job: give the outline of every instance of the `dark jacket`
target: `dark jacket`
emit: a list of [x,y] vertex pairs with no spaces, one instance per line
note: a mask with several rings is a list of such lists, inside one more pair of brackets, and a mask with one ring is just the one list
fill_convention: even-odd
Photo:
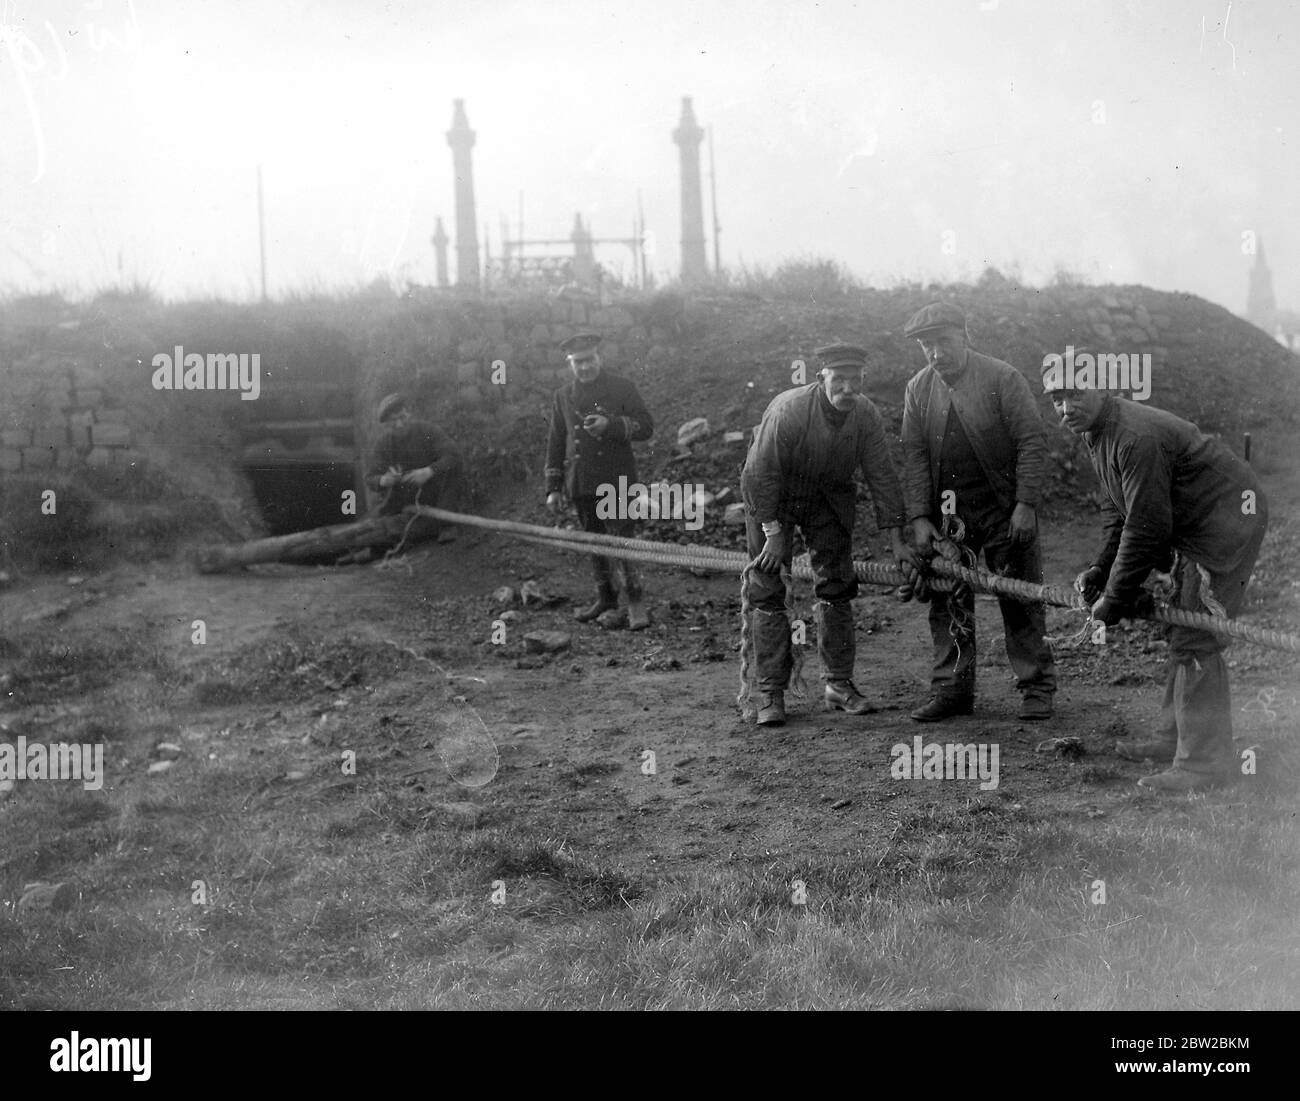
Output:
[[898,477],[888,448],[881,416],[872,401],[859,393],[842,426],[836,426],[827,412],[820,381],[778,394],[768,406],[755,433],[741,477],[742,496],[748,512],[761,523],[777,519],[787,523],[801,523],[813,508],[829,504],[846,530],[852,533],[856,514],[855,470],[860,467],[871,495],[878,526],[883,529],[903,525],[902,498]]
[[[598,495],[601,484],[617,484],[619,476],[626,476],[629,483],[636,481],[635,460],[630,443],[651,439],[654,423],[633,382],[603,370],[590,384],[574,380],[557,390],[554,397],[548,443],[546,468],[547,494],[563,488],[570,498]],[[601,439],[594,438],[582,426],[585,417],[597,413],[610,417],[608,429]]]
[[[1157,408],[1107,395],[1094,428],[1083,437],[1107,500],[1103,506],[1104,546],[1093,564],[1110,573],[1105,594],[1120,604],[1131,604],[1151,568],[1167,568],[1171,548],[1217,574],[1237,568],[1259,525],[1267,523],[1267,503],[1251,468],[1218,440],[1205,436],[1196,425]],[[1243,492],[1253,493],[1253,512],[1243,512]]]
[[976,454],[983,476],[1005,511],[1010,512],[1018,501],[1035,507],[1039,501],[1048,451],[1045,428],[1028,384],[1019,371],[1007,363],[968,348],[966,369],[950,388],[935,369],[927,365],[910,380],[906,389],[902,430],[903,460],[903,491],[908,520],[933,516],[938,510],[938,484],[941,450],[950,406],[954,408]]
[[432,423],[420,420],[412,420],[403,428],[391,425],[384,428],[376,440],[366,478],[366,487],[391,503],[399,499],[402,504],[414,504],[418,487],[397,485],[381,488],[379,478],[395,465],[403,474],[425,466],[433,466],[435,475],[443,471],[458,471],[463,465],[463,452],[449,435]]

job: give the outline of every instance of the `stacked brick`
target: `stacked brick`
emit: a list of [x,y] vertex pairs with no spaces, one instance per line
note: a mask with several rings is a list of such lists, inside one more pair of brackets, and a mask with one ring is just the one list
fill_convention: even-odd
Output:
[[65,362],[56,365],[37,357],[0,371],[5,411],[0,422],[0,471],[11,472],[74,468],[84,464],[95,466],[126,465],[139,457],[132,445],[136,442],[125,411],[103,385],[102,372],[87,365]]

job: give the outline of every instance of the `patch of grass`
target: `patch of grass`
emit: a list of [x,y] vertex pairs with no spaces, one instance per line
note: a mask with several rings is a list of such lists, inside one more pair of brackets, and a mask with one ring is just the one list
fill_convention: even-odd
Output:
[[784,261],[771,271],[760,266],[742,267],[739,273],[729,279],[730,286],[744,294],[754,294],[775,299],[819,303],[841,301],[853,292],[859,292],[864,288],[843,263],[825,258],[808,256]]
[[[423,801],[413,793],[375,791],[348,813],[371,824],[338,850],[321,826],[339,811],[307,812],[288,824],[265,811],[234,822],[180,813],[187,801],[175,795],[149,795],[120,821],[86,821],[73,831],[104,830],[95,850],[63,855],[91,863],[80,910],[37,927],[0,915],[0,999],[22,1007],[270,1004],[283,997],[369,1008],[1113,1008],[1297,1006],[1300,957],[1292,919],[1299,901],[1295,826],[1236,808],[1195,807],[1189,816],[1101,823],[1027,816],[989,804],[915,811],[858,851],[752,869],[728,867],[652,882],[560,843],[507,830],[470,833],[415,827]],[[145,892],[165,899],[154,918],[123,918],[121,908]],[[53,972],[74,942],[95,977]],[[189,877],[205,877],[213,889],[208,907],[188,905]],[[1105,881],[1106,901],[1095,901],[1097,880]],[[802,905],[794,900],[794,880],[805,886]]]
[[576,789],[586,787],[591,777],[601,777],[611,775],[621,770],[621,766],[617,762],[603,761],[592,761],[575,764],[563,770],[560,775],[561,781]]
[[227,658],[205,666],[191,693],[195,703],[206,707],[222,706],[254,700],[302,699],[324,691],[337,691],[357,683],[371,683],[391,677],[406,669],[410,659],[392,647],[370,639],[351,635],[327,636],[314,635],[301,627],[244,648]]
[[[175,685],[179,676],[173,660],[155,641],[149,628],[120,626],[95,629],[43,628],[9,640],[5,657],[13,663],[8,670],[12,678],[13,703],[19,707],[66,699],[101,689],[116,683],[125,674],[144,674],[155,679],[161,688]],[[121,723],[111,723],[110,728],[121,730]],[[100,740],[93,736],[79,740]]]
[[[1132,830],[1108,826],[1098,838],[1089,827],[1031,823],[1020,843],[1018,868],[1009,874],[998,844],[988,844],[968,862],[954,856],[970,832],[924,839],[926,864],[901,881],[881,881],[867,860],[837,858],[779,872],[720,871],[660,884],[637,901],[582,922],[535,929],[494,956],[475,956],[463,947],[452,962],[431,972],[428,1005],[551,1008],[1158,1008],[1186,1001],[1189,1007],[1295,1007],[1300,996],[1300,948],[1287,930],[1297,897],[1294,857],[1278,865],[1290,836],[1273,829],[1216,830],[1208,848],[1202,830],[1157,835],[1156,852],[1131,851]],[[1242,905],[1242,887],[1259,891],[1258,871],[1276,869],[1271,896]],[[1108,887],[1107,902],[1094,903],[1092,883],[1103,877]],[[806,885],[805,905],[791,901],[794,877]],[[1229,867],[1235,861],[1254,868],[1244,876]],[[971,867],[982,875],[982,884],[969,881]],[[964,893],[951,896],[956,876]]]
[[1071,775],[1076,784],[1080,786],[1092,786],[1112,784],[1129,779],[1128,774],[1121,768],[1113,764],[1103,763],[1089,763],[1080,765],[1072,771]]
[[[41,474],[7,474],[0,482],[0,559],[27,570],[93,568],[108,559],[103,546],[96,541],[93,514],[98,498],[92,491],[65,473],[49,472]],[[48,513],[46,490],[53,492],[54,513]]]
[[[30,572],[72,569],[97,570],[117,561],[165,557],[174,551],[183,537],[207,532],[229,534],[221,503],[174,477],[166,468],[140,456],[129,466],[80,467],[74,475],[60,471],[7,475],[0,483],[0,560]],[[54,493],[54,512],[46,509],[47,491]]]
[[191,698],[197,706],[205,708],[214,708],[231,706],[240,703],[245,697],[244,692],[238,684],[216,677],[206,676],[194,685],[191,692]]
[[[33,785],[0,805],[0,1006],[32,1009],[185,1007],[516,1008],[834,1008],[989,1009],[1300,1008],[1300,947],[1293,930],[1300,903],[1300,835],[1294,813],[1298,748],[1283,737],[1260,742],[1262,772],[1249,787],[1219,796],[1162,801],[1108,787],[1102,819],[1026,807],[987,793],[961,802],[906,805],[889,826],[842,852],[743,856],[680,876],[660,877],[620,865],[616,849],[547,835],[506,812],[496,787],[481,795],[487,819],[512,825],[478,830],[442,823],[430,799],[462,798],[369,779],[341,793],[312,777],[296,785],[269,783],[299,751],[296,742],[241,742],[235,735],[211,762],[195,746],[167,776],[95,794],[71,785]],[[257,654],[316,691],[342,671],[404,660],[389,648],[368,650],[291,634],[232,667],[236,678],[260,675]],[[130,754],[172,722],[160,698],[148,697],[133,713],[81,719],[73,731],[96,732]],[[80,895],[72,911],[18,921],[12,907],[26,881],[72,881]],[[1070,766],[1074,784],[1093,785],[1129,776],[1125,765],[1098,762]],[[573,780],[608,774],[609,762],[572,765]]]
[[20,922],[0,913],[0,974],[8,975],[8,983],[0,983],[0,1008],[34,1011],[79,1008],[88,1010],[148,1008],[179,974],[190,974],[184,939],[168,928],[154,925],[130,913],[99,913],[82,907],[65,914],[47,915],[38,920]]
[[638,877],[603,867],[591,860],[577,857],[563,844],[549,839],[541,842],[527,840],[507,831],[496,831],[473,837],[462,854],[462,861],[479,869],[483,877],[492,880],[549,880],[561,888],[565,896],[563,909],[585,911],[629,903],[641,895],[644,889]]

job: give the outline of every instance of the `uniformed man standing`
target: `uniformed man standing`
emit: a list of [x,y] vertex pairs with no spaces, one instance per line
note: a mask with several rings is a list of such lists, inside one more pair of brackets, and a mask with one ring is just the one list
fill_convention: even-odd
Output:
[[[597,514],[597,501],[618,496],[621,475],[629,486],[638,480],[631,442],[650,440],[654,423],[632,381],[604,371],[597,348],[602,339],[598,334],[586,332],[571,337],[560,344],[573,374],[573,380],[555,392],[548,442],[546,470],[548,510],[558,513],[563,509],[566,492],[576,508],[582,530],[626,537],[633,536],[637,522],[624,518],[603,518]],[[594,603],[574,614],[579,623],[598,620],[607,627],[621,624],[615,572],[611,558],[596,553],[592,558],[598,593]],[[650,624],[637,565],[628,559],[620,561],[627,604],[627,625],[632,630],[642,630]]]
[[[1174,551],[1175,607],[1233,618],[1238,613],[1268,525],[1267,501],[1250,466],[1192,424],[1169,413],[1095,389],[1074,389],[1044,366],[1044,385],[1064,426],[1084,440],[1104,493],[1104,542],[1092,565],[1076,578],[1076,586],[1092,604],[1092,619],[1111,625],[1149,601],[1141,584],[1153,568],[1164,568]],[[1123,758],[1169,763],[1168,769],[1139,779],[1139,786],[1166,792],[1189,792],[1231,783],[1239,774],[1232,739],[1232,713],[1223,639],[1194,627],[1169,627],[1169,661],[1160,724],[1154,737],[1117,741],[1115,750]]]
[[780,571],[792,563],[793,529],[798,526],[808,547],[814,573],[819,656],[823,667],[825,707],[860,714],[874,709],[853,683],[856,648],[852,601],[859,590],[851,552],[858,492],[853,473],[860,468],[869,488],[878,526],[890,536],[893,554],[907,573],[920,561],[902,539],[903,499],[879,412],[860,389],[867,351],[852,344],[833,344],[816,350],[821,369],[819,381],[778,394],[769,405],[756,432],[740,479],[746,511],[748,554],[755,564],[747,578],[759,696],[757,725],[780,725],[785,722],[784,695],[793,667],[791,627],[785,605],[786,590]]
[[[1036,511],[1047,454],[1045,428],[1028,383],[1016,367],[968,347],[965,313],[952,304],[934,303],[918,311],[906,324],[904,335],[918,340],[927,362],[907,385],[902,429],[904,498],[917,550],[929,556],[947,515],[961,521],[962,543],[977,555],[982,550],[990,571],[1037,584],[1043,582]],[[976,659],[973,593],[963,586],[950,595],[931,600],[929,620],[934,650],[930,700],[910,714],[915,721],[933,722],[973,711]],[[1008,657],[1022,697],[1019,718],[1029,720],[1049,719],[1056,687],[1055,663],[1045,636],[1044,606],[999,597]]]

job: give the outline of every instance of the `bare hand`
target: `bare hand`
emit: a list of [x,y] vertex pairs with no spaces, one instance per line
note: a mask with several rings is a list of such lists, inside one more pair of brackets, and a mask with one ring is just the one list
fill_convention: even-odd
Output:
[[1018,502],[1015,507],[1012,514],[1009,527],[1009,533],[1011,540],[1014,544],[1026,544],[1032,542],[1036,535],[1036,515],[1034,507],[1023,502]]
[[778,573],[785,557],[788,546],[788,539],[784,532],[777,532],[766,536],[764,547],[754,562],[755,567],[761,572],[768,573]]
[[897,590],[898,599],[902,602],[907,602],[915,598],[919,601],[928,603],[931,599],[932,595],[926,576],[920,571],[913,571],[907,582]]
[[908,545],[896,531],[891,538],[891,551],[905,578],[909,580],[924,566],[925,561],[915,548]]
[[1092,566],[1078,575],[1074,582],[1074,587],[1090,605],[1094,603],[1099,599],[1107,579],[1106,574],[1100,567]]
[[584,418],[583,425],[584,430],[590,435],[597,439],[602,438],[609,426],[609,418],[599,414],[591,414]]
[[390,466],[389,470],[379,479],[379,486],[386,488],[392,486],[402,480],[403,475],[399,468],[395,466]]
[[433,477],[433,472],[430,467],[426,466],[411,471],[402,477],[402,483],[408,485],[422,486]]
[[555,514],[562,513],[564,506],[564,501],[563,496],[559,491],[548,493],[546,500],[546,506],[549,511]]
[[934,543],[942,539],[941,533],[927,517],[919,517],[912,521],[915,550],[922,559],[932,557],[936,550]]

